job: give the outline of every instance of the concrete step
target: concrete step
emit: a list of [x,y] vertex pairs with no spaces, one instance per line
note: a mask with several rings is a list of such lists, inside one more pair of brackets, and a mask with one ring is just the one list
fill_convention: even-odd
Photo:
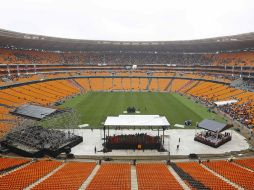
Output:
[[190,190],[190,189],[186,184],[175,171],[171,166],[168,166],[168,168],[170,172],[175,178],[182,187],[182,188],[186,190]]
[[202,164],[200,164],[202,167],[210,172],[214,175],[218,177],[227,183],[231,185],[237,189],[242,190],[244,190],[244,188],[243,188],[237,184],[231,181],[219,174],[212,170],[208,167]]
[[65,164],[61,164],[61,165],[46,175],[35,182],[29,185],[28,187],[24,188],[24,190],[29,190],[36,186],[38,184],[42,182],[55,173],[59,170],[64,167]]
[[248,168],[244,166],[234,162],[230,162],[233,164],[239,167],[249,171],[252,172],[254,172],[254,170]]
[[9,175],[9,174],[21,169],[29,165],[35,161],[30,161],[30,162],[23,164],[20,166],[14,169],[7,172],[2,173],[1,176]]
[[134,190],[138,190],[138,184],[137,179],[136,168],[133,164],[131,167],[131,189]]
[[87,188],[87,187],[90,183],[96,174],[100,167],[100,165],[96,165],[92,172],[91,173],[88,177],[80,187],[79,190],[83,190]]

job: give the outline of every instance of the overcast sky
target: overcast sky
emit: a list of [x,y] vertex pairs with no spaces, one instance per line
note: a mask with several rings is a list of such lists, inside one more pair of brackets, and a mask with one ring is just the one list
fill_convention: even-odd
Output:
[[198,39],[203,38],[237,34],[250,32],[254,32],[254,0],[153,0],[155,1],[147,0],[0,0],[0,28],[21,32],[61,37],[81,39],[104,40],[127,40],[134,41],[179,40]]

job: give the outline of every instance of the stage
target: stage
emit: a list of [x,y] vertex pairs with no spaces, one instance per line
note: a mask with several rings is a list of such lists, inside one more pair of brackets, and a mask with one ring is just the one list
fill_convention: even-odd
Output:
[[[202,130],[188,129],[171,129],[165,131],[165,140],[164,147],[166,150],[170,150],[170,155],[189,155],[190,153],[203,154],[221,154],[232,151],[238,151],[245,150],[249,148],[249,144],[246,142],[245,138],[236,132],[232,131],[232,140],[221,146],[217,148],[210,147],[194,140],[195,133]],[[95,155],[94,149],[96,145],[96,155],[128,156],[127,155],[133,156],[138,155],[142,156],[163,155],[168,155],[168,152],[159,152],[156,150],[144,150],[146,151],[138,150],[135,151],[131,150],[114,150],[111,152],[106,153],[98,152],[103,149],[102,142],[103,144],[103,130],[96,129],[92,130],[88,129],[74,129],[74,133],[77,135],[83,136],[83,142],[76,146],[72,148],[72,153],[76,155]],[[149,135],[157,135],[157,130],[152,131],[143,129],[141,130],[138,129],[134,130],[126,130],[110,130],[110,135],[117,134],[125,134],[146,133]],[[179,148],[177,151],[177,146],[179,143]],[[180,137],[180,143],[178,142]],[[229,129],[228,132],[231,132]]]

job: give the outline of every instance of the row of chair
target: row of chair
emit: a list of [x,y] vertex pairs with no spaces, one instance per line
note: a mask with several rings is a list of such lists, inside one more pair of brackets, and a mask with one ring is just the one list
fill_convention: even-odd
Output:
[[108,164],[102,164],[101,166],[94,177],[89,185],[88,184],[87,190],[96,190],[100,189],[109,190],[119,189],[126,190],[130,190],[131,188],[131,168],[130,164],[120,163],[110,163]]
[[[32,186],[32,189],[79,189],[81,186],[92,172],[96,164],[95,162],[70,162],[64,163],[56,161],[45,160],[35,161],[35,162],[28,159],[18,158],[0,158],[0,171],[8,170],[8,173],[3,173],[0,177],[0,189],[22,189],[27,187],[36,182],[36,186]],[[226,181],[228,180],[246,189],[253,189],[254,170],[253,169],[253,158],[234,160],[234,164],[226,161],[218,161],[202,162],[202,164],[198,164],[197,162],[184,162],[172,163],[172,167],[176,172],[189,187],[189,188],[194,189],[199,187],[205,189],[221,189],[230,190],[236,188]],[[137,181],[139,189],[183,189],[178,180],[173,175],[166,164],[162,163],[138,163],[136,166]],[[131,165],[128,163],[103,163],[87,187],[88,190],[107,189],[131,189]],[[56,169],[59,165],[61,168],[38,183],[39,180]],[[205,166],[217,173],[225,178],[224,180],[206,169]],[[248,168],[253,171],[246,170],[244,167]],[[26,163],[29,163],[23,167],[22,165]]]
[[50,176],[45,180],[38,184],[34,187],[31,189],[38,190],[50,189],[59,190],[66,189],[70,190],[73,189],[78,189],[87,178],[90,174],[94,168],[96,164],[95,162],[67,162],[62,168],[52,175]]
[[26,63],[47,64],[65,63],[70,64],[82,64],[86,63],[93,64],[103,63],[112,64],[110,63],[119,64],[138,64],[157,63],[161,63],[165,64],[169,63],[187,65],[195,64],[196,63],[210,65],[216,65],[239,66],[253,66],[254,62],[254,52],[225,53],[215,54],[175,54],[152,54],[148,53],[146,54],[142,53],[142,54],[131,53],[127,54],[111,53],[111,54],[83,52],[78,53],[72,52],[50,52],[30,50],[21,50],[5,49],[1,48],[0,51],[0,63],[8,64],[13,63],[22,64]]
[[0,158],[0,170],[1,172],[10,168],[14,168],[12,167],[18,166],[22,164],[26,163],[30,161],[29,159],[17,158]]
[[235,160],[234,162],[242,166],[250,169],[254,171],[254,159],[252,158],[245,158],[247,159],[243,159]]
[[233,186],[232,186],[210,172],[204,168],[199,164],[196,162],[182,162],[180,163],[176,163],[176,165],[182,169],[182,170],[190,175],[195,179],[199,181],[204,184],[205,184],[205,186],[211,189],[223,189],[227,190],[234,189]]
[[166,190],[166,189],[170,190],[171,189],[183,189],[174,177],[169,171],[166,165],[167,164],[157,163],[139,163],[141,164],[137,164],[136,169],[137,173],[138,189],[143,190],[147,190],[162,189]]
[[54,170],[55,169],[62,164],[61,162],[53,161],[49,161],[41,160],[43,161],[38,161],[30,164],[22,168],[18,169],[15,171],[0,177],[0,184],[1,190],[19,190],[24,188],[28,186]]
[[254,172],[249,171],[243,168],[229,162],[225,161],[214,161],[210,162],[204,162],[204,166],[205,165],[214,171],[233,182],[237,184],[246,189],[254,189],[253,182],[254,176]]

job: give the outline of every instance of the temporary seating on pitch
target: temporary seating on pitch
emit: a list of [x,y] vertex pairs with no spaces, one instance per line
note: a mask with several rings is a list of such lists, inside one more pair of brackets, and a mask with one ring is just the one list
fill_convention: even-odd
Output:
[[114,190],[118,189],[125,190],[130,190],[131,188],[131,168],[130,164],[122,163],[109,163],[105,164],[102,164],[90,184],[88,185],[87,190],[96,190],[100,189],[109,190]]
[[67,189],[69,190],[74,189],[78,189],[87,178],[90,174],[94,168],[96,164],[95,162],[88,163],[86,162],[68,162],[62,168],[52,175],[50,176],[45,180],[38,184],[33,188],[31,189],[38,190],[44,190],[49,189],[60,190]]
[[240,165],[250,169],[254,171],[254,159],[252,158],[246,158],[248,159],[244,159],[234,160],[234,162]]
[[214,171],[233,182],[237,184],[246,189],[254,189],[253,182],[254,176],[254,172],[252,172],[226,161],[214,161],[210,162],[204,162],[204,166],[205,165]]
[[204,168],[199,164],[196,162],[184,162],[182,163],[176,163],[177,166],[180,167],[183,171],[187,173],[194,178],[194,179],[199,181],[207,187],[211,189],[226,189],[224,190],[234,189],[233,187],[218,177],[214,175],[210,172]]
[[[0,158],[0,172],[4,171],[4,170],[19,166],[22,164],[29,162],[31,160],[26,159],[10,158]],[[1,181],[1,177],[0,179]]]
[[174,189],[183,189],[174,177],[170,172],[165,164],[161,163],[139,163],[141,164],[137,164],[136,169],[137,173],[138,189],[143,190],[149,190],[162,189],[164,190],[169,189],[167,190]]
[[29,164],[29,165],[3,176],[0,176],[0,184],[1,190],[18,190],[26,188],[28,186],[38,180],[42,177],[46,175],[56,168],[61,165],[61,162],[53,161],[40,161],[33,163]]

